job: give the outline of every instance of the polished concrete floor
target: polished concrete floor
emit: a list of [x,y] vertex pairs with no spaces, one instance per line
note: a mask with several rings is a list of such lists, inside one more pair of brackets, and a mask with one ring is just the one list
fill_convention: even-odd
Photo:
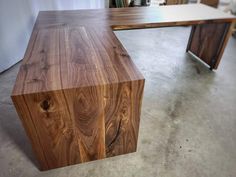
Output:
[[211,72],[208,68],[185,52],[187,42],[190,30],[188,27],[178,27],[176,28],[167,28],[140,30],[120,31],[116,33],[145,77],[146,81],[139,135],[138,151],[135,153],[73,166],[43,172],[39,171],[28,140],[20,122],[10,99],[10,95],[19,66],[17,65],[0,76],[0,177],[7,177],[78,177],[176,177],[236,177],[236,54],[236,40],[231,38],[224,54],[220,67],[217,71]]

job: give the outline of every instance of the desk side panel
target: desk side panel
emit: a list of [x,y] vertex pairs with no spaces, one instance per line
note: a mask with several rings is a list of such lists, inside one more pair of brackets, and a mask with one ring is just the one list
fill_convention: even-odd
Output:
[[108,157],[124,154],[136,151],[137,147],[139,124],[142,98],[143,94],[144,80],[133,81],[103,85],[62,90],[29,94],[14,97],[14,101],[27,133],[31,140],[33,148],[40,163],[42,170],[46,170],[101,159]]

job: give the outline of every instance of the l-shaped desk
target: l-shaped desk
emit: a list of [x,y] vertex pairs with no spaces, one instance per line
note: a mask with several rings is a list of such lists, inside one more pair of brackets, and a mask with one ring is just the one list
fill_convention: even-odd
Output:
[[147,7],[93,10],[53,11],[44,11],[39,13],[23,60],[16,81],[12,94],[12,99],[26,131],[31,141],[33,149],[43,171],[50,169],[104,158],[128,153],[136,151],[137,145],[141,106],[144,86],[144,78],[133,62],[125,49],[115,35],[112,30],[135,29],[191,25],[192,29],[186,51],[190,51],[213,69],[217,68],[230,35],[232,27],[236,17],[207,6],[198,4],[199,5],[179,5],[156,7]]

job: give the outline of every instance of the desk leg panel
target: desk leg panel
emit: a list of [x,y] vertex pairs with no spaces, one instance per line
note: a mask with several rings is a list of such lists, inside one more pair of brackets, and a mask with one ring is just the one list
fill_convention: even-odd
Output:
[[225,47],[227,43],[231,33],[230,26],[231,28],[231,23],[212,23],[210,24],[204,24],[193,26],[192,29],[190,36],[188,45],[187,50],[191,52],[199,58],[204,62],[209,65],[211,69],[217,69],[218,66],[220,61]]
[[108,157],[124,154],[136,151],[137,145],[141,104],[144,84],[144,80],[138,80],[136,81],[130,81],[122,83],[117,83],[98,86],[85,87],[70,89],[45,92],[14,96],[13,100],[27,133],[30,138],[33,148],[40,163],[42,170],[46,170],[100,159]]

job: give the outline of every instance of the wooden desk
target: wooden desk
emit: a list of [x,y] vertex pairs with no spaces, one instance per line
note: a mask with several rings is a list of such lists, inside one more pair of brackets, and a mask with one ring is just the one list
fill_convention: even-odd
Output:
[[65,11],[48,11],[40,12],[36,21],[12,94],[12,99],[26,131],[32,143],[33,148],[43,170],[55,168],[109,157],[136,151],[137,145],[140,115],[141,106],[144,84],[144,78],[132,61],[129,55],[115,35],[112,30],[159,27],[185,25],[192,25],[193,27],[187,49],[194,53],[213,68],[217,68],[225,46],[230,35],[230,29],[235,17],[203,5],[179,5],[173,6],[133,8]]

